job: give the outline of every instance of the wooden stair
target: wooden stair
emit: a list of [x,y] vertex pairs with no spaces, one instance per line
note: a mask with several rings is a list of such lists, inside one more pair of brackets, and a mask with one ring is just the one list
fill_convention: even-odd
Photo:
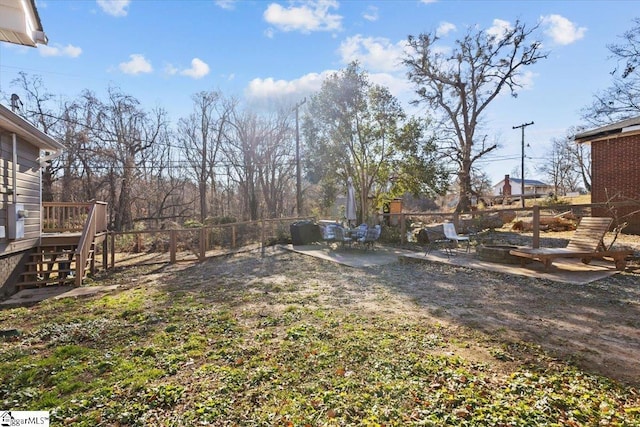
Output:
[[77,266],[77,250],[80,237],[62,234],[58,236],[49,235],[46,239],[42,239],[42,243],[32,251],[25,266],[25,270],[21,275],[21,280],[17,286],[19,290],[52,286],[74,285],[76,281],[76,275],[81,273],[83,278],[90,272],[95,251],[95,244],[92,244],[89,254],[83,266]]
[[81,286],[83,280],[87,275],[95,272],[95,263],[96,247],[102,243],[102,263],[103,267],[107,265],[107,242],[108,228],[106,203],[97,201],[85,203],[63,202],[42,202],[42,227],[39,245],[32,250],[21,274],[19,282],[16,286],[18,290],[62,285]]

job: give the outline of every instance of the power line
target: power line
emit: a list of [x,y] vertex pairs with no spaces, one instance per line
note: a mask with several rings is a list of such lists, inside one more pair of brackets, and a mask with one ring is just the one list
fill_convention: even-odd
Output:
[[525,178],[524,161],[525,157],[524,152],[525,144],[524,146],[525,137],[524,139],[525,132],[525,128],[529,126],[534,124],[534,121],[528,123],[524,123],[520,125],[511,127],[513,130],[520,128],[522,133],[522,146],[521,169],[521,195],[520,195],[522,203],[522,207],[525,208]]

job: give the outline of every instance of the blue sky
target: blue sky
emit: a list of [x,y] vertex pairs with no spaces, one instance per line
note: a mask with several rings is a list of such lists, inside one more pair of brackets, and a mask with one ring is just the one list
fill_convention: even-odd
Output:
[[20,71],[41,76],[48,90],[64,99],[73,99],[85,88],[102,95],[111,84],[136,97],[149,109],[158,106],[165,108],[174,122],[191,111],[191,95],[202,90],[219,90],[258,107],[296,102],[319,88],[324,76],[357,59],[369,73],[372,81],[387,85],[410,113],[416,110],[408,104],[415,97],[400,61],[407,36],[434,30],[439,30],[444,46],[462,35],[470,25],[488,29],[513,24],[517,18],[529,25],[540,24],[538,35],[550,57],[527,69],[523,79],[525,87],[515,99],[507,95],[499,97],[484,118],[489,135],[500,143],[500,150],[480,164],[495,183],[521,163],[521,132],[511,127],[532,121],[536,123],[526,128],[526,164],[532,178],[540,178],[534,167],[541,164],[552,138],[562,137],[570,126],[580,124],[580,110],[591,102],[593,93],[609,86],[614,63],[605,45],[620,41],[619,36],[632,26],[632,19],[640,15],[640,3],[633,1],[503,1],[394,0],[380,1],[355,0],[273,1],[223,0],[38,0],[37,6],[49,44],[35,49],[0,43],[0,90],[3,104],[15,88],[10,85]]

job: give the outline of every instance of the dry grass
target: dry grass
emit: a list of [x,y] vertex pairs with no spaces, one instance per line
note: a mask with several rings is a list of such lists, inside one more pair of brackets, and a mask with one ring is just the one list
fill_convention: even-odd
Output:
[[[2,327],[22,330],[20,338],[0,342],[0,400],[7,409],[51,409],[56,425],[109,426],[275,425],[386,426],[427,425],[640,425],[639,368],[634,357],[640,352],[638,275],[627,273],[585,286],[567,285],[437,264],[391,265],[357,270],[274,248],[263,257],[257,251],[172,266],[127,267],[99,279],[98,284],[120,284],[116,293],[79,300],[48,301],[30,309],[13,309],[0,312]],[[611,356],[626,351],[629,359]]]

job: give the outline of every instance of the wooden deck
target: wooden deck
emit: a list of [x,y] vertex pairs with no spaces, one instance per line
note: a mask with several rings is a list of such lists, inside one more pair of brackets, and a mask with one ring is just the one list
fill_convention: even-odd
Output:
[[71,285],[80,286],[86,275],[93,272],[95,268],[95,249],[97,244],[106,242],[107,229],[106,204],[102,202],[82,203],[53,203],[43,202],[43,227],[40,238],[40,243],[30,254],[24,270],[21,274],[21,280],[17,287],[23,289],[65,285]]

